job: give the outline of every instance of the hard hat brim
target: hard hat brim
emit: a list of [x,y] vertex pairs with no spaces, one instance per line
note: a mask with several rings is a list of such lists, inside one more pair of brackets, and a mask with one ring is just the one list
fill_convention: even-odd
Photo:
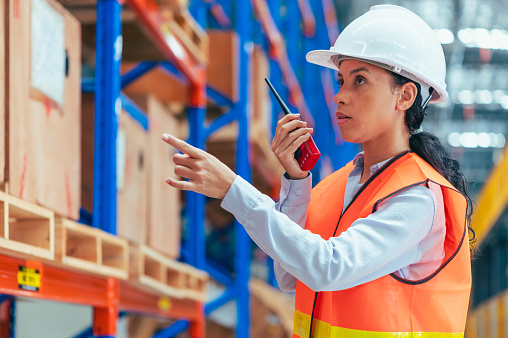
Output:
[[[335,70],[338,70],[338,68],[331,60],[332,56],[340,56],[340,60],[349,59],[354,59],[369,63],[385,69],[390,70],[388,66],[384,64],[381,60],[377,61],[364,59],[360,57],[355,56],[351,56],[340,53],[336,51],[328,50],[314,50],[306,53],[306,60],[311,63],[325,67]],[[438,85],[422,80],[423,82],[428,83],[429,87],[431,84],[435,90],[433,94],[433,98],[431,100],[432,103],[440,103],[446,101],[448,95],[445,91],[441,91]],[[418,79],[412,79],[414,80],[421,83]]]
[[335,64],[331,61],[331,57],[335,55],[340,55],[337,52],[329,50],[315,50],[308,52],[306,55],[306,60],[311,63],[318,65],[336,70],[338,70],[338,69]]

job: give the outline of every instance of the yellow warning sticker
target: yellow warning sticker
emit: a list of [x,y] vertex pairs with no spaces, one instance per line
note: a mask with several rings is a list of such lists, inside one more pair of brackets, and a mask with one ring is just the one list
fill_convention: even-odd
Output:
[[41,280],[40,271],[37,269],[24,266],[20,265],[18,269],[18,285],[19,289],[30,291],[38,292],[41,284]]
[[171,310],[172,305],[171,300],[167,297],[160,297],[158,301],[158,305],[159,309],[166,312]]

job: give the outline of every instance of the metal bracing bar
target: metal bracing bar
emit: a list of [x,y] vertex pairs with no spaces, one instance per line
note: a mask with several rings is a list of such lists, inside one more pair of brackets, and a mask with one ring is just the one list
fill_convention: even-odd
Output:
[[209,138],[208,137],[219,129],[230,123],[234,120],[235,116],[234,111],[231,111],[218,117],[211,123],[206,127],[205,134],[205,138]]
[[189,82],[185,75],[180,72],[172,63],[165,61],[160,63],[164,70],[168,72],[171,76],[182,84],[187,85],[188,85]]
[[174,337],[189,327],[189,322],[185,320],[178,320],[170,325],[170,326],[158,332],[154,335],[153,334],[152,338],[170,338]]
[[207,259],[206,262],[205,270],[210,274],[210,276],[218,282],[226,286],[226,287],[231,285],[233,284],[233,280],[232,276],[228,275],[228,271],[222,271],[223,269],[220,265],[209,259]]
[[224,95],[215,89],[211,87],[207,87],[206,92],[208,100],[209,99],[219,106],[226,106],[230,108],[233,107],[234,103],[228,98]]
[[158,65],[158,62],[146,61],[138,63],[135,67],[134,67],[122,75],[121,80],[121,88],[123,88],[127,86],[152,69]]
[[132,101],[128,96],[123,93],[121,93],[121,98],[122,108],[136,121],[146,130],[150,129],[149,128],[149,123],[148,118],[145,112]]
[[116,235],[117,207],[116,164],[116,142],[118,123],[118,117],[121,108],[120,91],[120,65],[122,50],[121,21],[121,3],[117,0],[98,0],[97,5],[96,42],[96,70],[95,93],[95,118],[94,173],[93,226]]
[[[250,1],[238,1],[235,5],[235,29],[239,37],[239,78],[237,83],[239,84],[239,100],[234,109],[238,122],[238,136],[236,154],[236,173],[248,181],[251,182],[251,172],[249,155],[250,151],[248,120],[250,105],[248,105],[249,85],[248,72],[249,56],[249,50],[252,43],[250,40],[250,30],[251,12]],[[242,225],[235,219],[235,286],[237,301],[237,324],[235,332],[237,338],[245,338],[249,337],[250,327],[249,294],[248,283],[250,275],[250,239]]]
[[81,91],[84,92],[89,93],[93,93],[95,90],[95,79],[93,78],[83,78],[81,84]]
[[221,295],[212,301],[205,305],[205,314],[209,314],[216,310],[235,298],[235,289],[232,287],[228,287]]

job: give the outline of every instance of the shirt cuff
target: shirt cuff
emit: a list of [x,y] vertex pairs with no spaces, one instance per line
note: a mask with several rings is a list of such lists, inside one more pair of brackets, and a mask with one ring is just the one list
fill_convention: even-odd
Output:
[[262,194],[253,186],[241,177],[237,175],[233,183],[229,189],[221,203],[221,207],[235,216],[235,217],[240,224],[243,224],[251,210],[256,206]]
[[312,181],[312,175],[309,171],[309,175],[305,178],[300,180],[294,180],[288,179],[286,174],[282,175],[281,183],[280,200],[280,205],[286,207],[296,207],[309,204],[311,199]]

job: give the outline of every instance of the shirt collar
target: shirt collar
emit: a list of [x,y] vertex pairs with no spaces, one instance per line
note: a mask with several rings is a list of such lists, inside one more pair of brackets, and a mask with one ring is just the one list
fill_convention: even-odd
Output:
[[[362,173],[364,168],[364,152],[361,152],[357,154],[353,160],[353,165],[354,163],[355,167],[351,173],[350,176],[354,176],[358,175]],[[387,162],[392,158],[390,158],[386,160],[375,164],[370,167],[370,175],[372,175],[376,172]]]

